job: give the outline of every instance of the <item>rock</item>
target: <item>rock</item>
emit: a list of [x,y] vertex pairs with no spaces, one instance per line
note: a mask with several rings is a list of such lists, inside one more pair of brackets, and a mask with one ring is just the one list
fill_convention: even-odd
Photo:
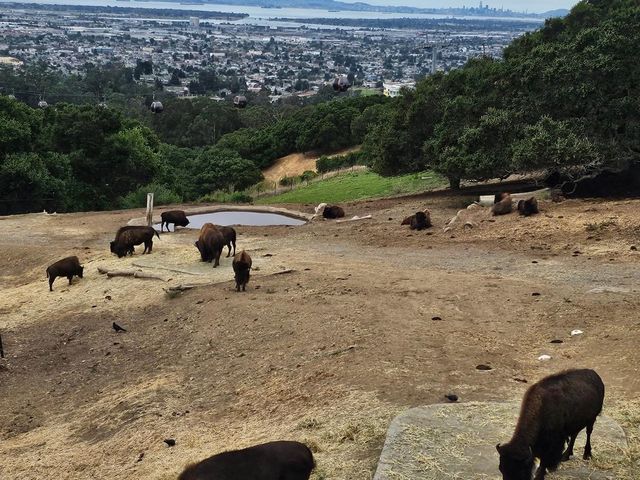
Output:
[[[391,423],[373,480],[418,479],[422,480],[469,479],[496,479],[501,478],[498,468],[499,460],[495,445],[499,442],[507,442],[513,433],[520,406],[520,397],[516,402],[497,403],[443,403],[410,409],[397,416]],[[596,469],[596,462],[586,462],[581,459],[586,435],[584,429],[579,435],[574,449],[576,454],[570,461],[562,463],[557,472],[549,476],[559,480],[578,479],[605,480],[613,478],[611,472]],[[628,447],[624,432],[616,422],[605,415],[600,415],[596,421],[592,438],[594,457],[604,453],[615,456]]]
[[530,295],[535,296],[539,296],[542,295],[538,292],[534,292]]
[[542,356],[541,354],[538,358],[539,361],[546,361],[551,360],[552,357],[550,355],[544,354]]
[[165,439],[164,442],[165,443],[170,447],[172,447],[176,445],[176,443],[175,439],[174,439],[168,438],[170,439]]
[[634,245],[633,244],[630,248],[630,250],[635,251],[637,251],[637,247]]
[[441,321],[442,319],[442,318],[438,316],[436,316],[432,317],[432,320],[435,321]]
[[458,400],[458,396],[454,394],[447,394],[446,393],[445,398],[451,402],[457,402]]
[[571,336],[575,336],[583,334],[584,332],[578,329],[574,329],[576,330],[571,331]]
[[550,343],[555,344],[560,344],[564,343],[563,340],[557,339],[553,339],[555,340],[550,341]]
[[467,228],[471,229],[475,227],[476,225],[476,224],[470,221],[468,221],[464,224],[463,228]]

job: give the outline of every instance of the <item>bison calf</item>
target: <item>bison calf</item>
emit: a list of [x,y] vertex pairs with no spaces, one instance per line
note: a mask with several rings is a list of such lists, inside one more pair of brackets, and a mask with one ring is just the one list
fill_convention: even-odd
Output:
[[240,291],[240,287],[242,287],[242,291],[245,291],[246,286],[249,281],[250,275],[250,270],[252,265],[252,261],[250,256],[244,250],[234,256],[232,264],[233,269],[235,274],[236,288],[237,291]]
[[323,217],[327,219],[334,219],[341,218],[345,216],[345,213],[342,207],[338,206],[326,206],[323,211]]
[[228,451],[213,456],[198,463],[188,466],[179,476],[177,480],[308,480],[315,465],[312,453],[308,447],[302,443],[290,441],[277,441],[254,446],[240,450]]
[[[504,480],[532,480],[535,457],[540,458],[540,464],[534,480],[544,480],[546,472],[555,470],[561,461],[568,460],[573,453],[574,442],[579,432],[586,427],[587,439],[583,459],[591,458],[591,435],[596,418],[601,412],[604,399],[605,387],[600,377],[595,371],[588,369],[567,370],[544,378],[529,388],[525,394],[515,432],[508,443],[496,445],[500,458],[499,468]],[[569,443],[567,449],[562,453],[567,439]]]
[[539,213],[538,205],[537,201],[535,197],[532,197],[526,200],[520,200],[517,205],[517,209],[520,214],[524,216],[528,216]]
[[186,227],[190,223],[184,211],[180,210],[172,210],[161,213],[161,232],[163,232],[163,228],[166,223],[168,233],[170,231],[169,224],[174,224],[174,233],[177,226]]
[[70,256],[58,261],[51,265],[46,269],[46,273],[49,280],[50,291],[53,291],[52,286],[57,277],[67,277],[70,286],[71,285],[73,276],[78,276],[79,278],[83,278],[83,266],[81,266],[77,256]]
[[[420,230],[424,228],[430,228],[432,225],[430,218],[430,210],[426,209],[421,212],[417,212],[417,213],[407,217],[401,222],[401,226],[406,225],[411,226],[411,229],[416,229]],[[419,224],[421,226],[423,221],[424,223],[422,227],[418,228]],[[417,215],[419,217],[417,221],[416,220]],[[424,217],[421,216],[424,215]]]
[[[491,211],[493,215],[502,215],[507,214],[512,212],[512,199],[510,193],[504,193],[496,195],[495,200],[498,200],[492,207]],[[497,199],[500,198],[500,200]]]

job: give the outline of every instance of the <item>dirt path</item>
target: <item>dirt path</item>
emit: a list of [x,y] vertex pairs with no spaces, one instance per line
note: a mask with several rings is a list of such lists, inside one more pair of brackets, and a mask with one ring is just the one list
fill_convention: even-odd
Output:
[[[374,220],[351,223],[318,222],[300,227],[240,228],[239,247],[247,249],[257,266],[245,295],[234,292],[229,258],[216,270],[198,262],[194,231],[184,230],[157,238],[152,255],[117,260],[106,247],[116,228],[141,211],[47,216],[38,214],[0,219],[0,328],[7,356],[0,364],[0,479],[174,479],[185,464],[225,449],[281,438],[304,440],[314,449],[318,465],[313,479],[371,479],[390,418],[406,407],[440,402],[445,393],[456,392],[462,401],[518,399],[529,382],[565,367],[596,367],[607,383],[608,403],[638,395],[639,255],[638,201],[543,203],[543,215],[526,219],[514,215],[493,219],[483,211],[472,213],[474,227],[443,232],[442,226],[461,207],[460,198],[429,203],[436,227],[427,232],[411,232],[398,224],[403,217],[421,207],[420,200],[363,202],[346,206],[348,215],[372,213]],[[68,286],[62,278],[49,294],[43,271],[50,262],[77,253],[85,263],[86,277]],[[190,270],[191,274],[159,270],[169,281],[105,278],[96,268],[140,264]],[[195,278],[218,283],[168,299],[162,289]],[[110,327],[115,320],[129,331],[117,334]],[[480,373],[475,366],[489,364],[494,370]],[[164,438],[176,438],[176,447],[166,447]],[[540,354],[552,355],[551,362],[538,362]],[[311,212],[313,205],[291,207]],[[293,274],[270,275],[289,268]],[[569,336],[578,327],[584,335]]]

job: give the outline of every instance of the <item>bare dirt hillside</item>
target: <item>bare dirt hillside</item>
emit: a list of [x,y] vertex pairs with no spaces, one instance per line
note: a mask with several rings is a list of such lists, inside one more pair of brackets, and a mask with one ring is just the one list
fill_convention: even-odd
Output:
[[[542,213],[534,217],[490,217],[486,208],[468,213],[464,223],[444,232],[442,226],[464,205],[460,198],[413,200],[378,200],[345,205],[347,216],[372,214],[373,219],[355,223],[315,222],[299,227],[239,227],[238,246],[251,253],[256,267],[246,293],[235,293],[229,258],[216,270],[200,262],[194,245],[197,232],[185,229],[156,238],[152,254],[118,259],[109,253],[108,243],[117,228],[142,211],[50,215],[38,214],[0,218],[0,329],[7,358],[0,360],[0,479],[174,479],[186,464],[223,450],[278,439],[301,439],[313,448],[318,466],[312,479],[371,479],[388,425],[395,414],[408,407],[441,402],[445,393],[457,393],[462,401],[520,399],[528,384],[551,372],[575,366],[596,368],[607,384],[606,411],[631,410],[639,393],[640,290],[640,201],[571,201],[541,204]],[[84,262],[86,275],[69,286],[66,279],[58,279],[49,293],[44,270],[49,263],[74,253]],[[431,209],[434,228],[417,233],[399,225],[403,217],[427,206]],[[166,281],[105,277],[96,267],[141,269],[161,276]],[[163,289],[188,282],[210,284],[169,299]],[[628,463],[638,462],[637,449],[620,455]],[[128,330],[117,334],[110,325],[115,321]],[[294,205],[288,207],[313,212],[313,205]],[[475,369],[479,363],[493,367],[489,372]],[[594,455],[598,455],[597,426],[594,435]],[[177,441],[173,448],[162,442],[168,437]],[[549,362],[538,361],[540,354],[552,355]],[[487,438],[491,445],[507,439]],[[585,333],[571,338],[573,328]]]
[[[321,155],[311,152],[307,153],[294,153],[280,158],[272,165],[262,172],[266,180],[277,182],[285,176],[289,177],[298,176],[307,171],[316,171],[316,161]],[[347,154],[358,150],[360,147],[354,147],[337,152],[328,156],[330,157]]]

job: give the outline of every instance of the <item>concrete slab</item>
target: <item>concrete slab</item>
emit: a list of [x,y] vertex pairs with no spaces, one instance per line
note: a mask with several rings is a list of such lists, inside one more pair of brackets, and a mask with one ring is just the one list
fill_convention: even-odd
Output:
[[[439,404],[411,409],[396,417],[389,428],[374,480],[501,480],[498,468],[499,460],[495,445],[509,440],[514,429],[519,412],[519,403],[463,403],[459,404]],[[548,476],[549,480],[615,480],[611,472],[596,469],[598,457],[620,452],[619,448],[627,448],[625,433],[618,424],[610,418],[603,415],[596,422],[592,439],[594,461],[586,462],[581,459],[585,440],[584,430],[577,438],[575,451],[577,455],[568,462],[562,464],[558,471]]]

